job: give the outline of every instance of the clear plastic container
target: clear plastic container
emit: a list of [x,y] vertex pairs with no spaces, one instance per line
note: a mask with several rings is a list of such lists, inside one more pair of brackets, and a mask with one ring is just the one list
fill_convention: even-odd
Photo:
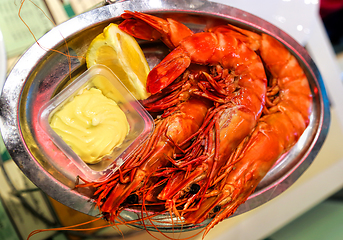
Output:
[[[83,173],[87,180],[94,181],[101,181],[111,176],[130,156],[136,149],[141,144],[147,139],[154,129],[154,122],[152,117],[132,95],[129,91],[112,71],[104,65],[95,65],[90,68],[59,93],[46,104],[42,108],[39,113],[39,123],[42,128],[49,136],[54,143],[79,169]],[[88,164],[83,161],[50,126],[50,121],[52,116],[77,95],[81,93],[84,89],[89,89],[93,87],[100,89],[105,96],[114,100],[125,114],[130,128],[126,137],[120,146],[114,148],[113,152],[109,155],[104,156],[100,162],[95,164]]]

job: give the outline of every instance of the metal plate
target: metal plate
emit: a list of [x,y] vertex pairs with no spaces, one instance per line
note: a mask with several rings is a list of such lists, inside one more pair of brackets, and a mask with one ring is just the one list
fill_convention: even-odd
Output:
[[[235,215],[243,213],[263,204],[275,197],[291,186],[308,167],[314,159],[322,145],[327,134],[330,120],[329,105],[323,82],[317,68],[305,49],[288,35],[269,23],[253,15],[228,6],[199,0],[183,1],[171,0],[167,1],[131,0],[99,8],[80,15],[56,27],[46,34],[23,55],[11,72],[5,83],[0,102],[1,130],[5,144],[10,154],[19,167],[28,178],[49,195],[60,202],[74,209],[94,216],[98,214],[89,198],[91,192],[77,192],[72,190],[77,175],[81,174],[75,166],[66,161],[37,125],[37,114],[42,105],[46,102],[67,83],[70,77],[75,77],[86,69],[84,59],[75,56],[84,56],[91,41],[97,35],[111,22],[121,21],[120,15],[124,10],[139,11],[148,13],[163,17],[171,16],[184,23],[196,32],[201,31],[211,24],[229,23],[258,32],[264,32],[273,36],[280,41],[297,57],[309,80],[313,96],[313,111],[311,115],[311,123],[297,144],[288,152],[282,156],[258,186],[256,190],[243,205],[239,207]],[[168,50],[161,44],[140,43],[148,59],[149,65],[154,66],[163,58]],[[167,222],[160,225],[162,230],[169,231],[188,230],[205,226],[208,220],[198,225],[183,225],[179,228]],[[60,164],[54,165],[47,161],[46,154],[53,154],[57,157],[61,157]],[[137,217],[133,211],[129,210],[122,213],[122,217],[126,219],[133,219]],[[67,52],[76,57],[69,59],[59,52]],[[49,144],[54,151],[47,151],[43,144]]]

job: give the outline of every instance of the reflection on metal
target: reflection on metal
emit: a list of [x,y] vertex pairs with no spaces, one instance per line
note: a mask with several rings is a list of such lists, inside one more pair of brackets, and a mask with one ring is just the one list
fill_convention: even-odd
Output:
[[105,0],[103,4],[104,6],[112,4],[122,2],[127,1],[129,0]]
[[[54,28],[39,40],[40,45],[34,44],[20,59],[6,80],[0,103],[1,131],[7,148],[13,159],[30,180],[49,195],[60,202],[76,210],[93,215],[97,214],[90,199],[91,192],[77,192],[73,190],[76,177],[82,173],[66,159],[37,125],[37,116],[41,106],[54,96],[70,79],[81,73],[86,69],[84,59],[75,57],[84,55],[92,39],[100,33],[111,22],[117,22],[121,20],[120,15],[125,10],[146,12],[162,17],[170,16],[184,23],[196,32],[202,31],[208,24],[215,22],[229,23],[258,32],[264,32],[273,36],[283,43],[299,60],[309,80],[313,95],[313,110],[310,125],[299,141],[290,151],[283,155],[259,185],[254,194],[242,205],[238,209],[235,215],[243,213],[263,204],[281,193],[293,184],[308,167],[314,159],[326,138],[330,121],[329,104],[319,71],[305,49],[288,35],[269,23],[253,15],[225,5],[197,0],[186,1],[180,0],[153,1],[149,0],[132,0],[108,5],[82,14]],[[152,68],[165,56],[167,50],[163,44],[152,44],[142,41],[141,45]],[[208,220],[197,225],[173,225],[167,222],[158,226],[164,231],[192,230],[206,225]],[[121,214],[123,219],[134,219],[138,217],[131,208]],[[69,59],[60,53],[45,50],[54,49],[63,52],[68,52],[76,58]],[[60,160],[53,163],[48,161],[46,155],[52,155]],[[164,219],[170,218],[168,214],[158,217]],[[45,150],[48,143],[51,147],[50,151]]]

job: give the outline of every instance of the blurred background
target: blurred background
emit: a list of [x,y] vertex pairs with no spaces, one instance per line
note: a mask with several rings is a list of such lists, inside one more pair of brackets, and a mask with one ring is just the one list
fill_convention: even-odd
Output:
[[[343,141],[343,86],[343,0],[249,0],[234,1],[226,0],[213,0],[213,1],[230,5],[250,12],[276,25],[292,36],[307,49],[321,73],[329,96],[331,107],[331,124],[327,139],[314,162],[296,183],[275,199],[251,211],[225,221],[214,228],[204,239],[264,239],[268,240],[295,239],[343,239],[343,191],[343,149],[341,145]],[[52,228],[80,223],[93,219],[92,217],[79,213],[49,198],[27,179],[12,160],[0,139],[1,155],[0,184],[0,239],[9,240],[25,239],[31,231],[38,229]],[[105,1],[93,0],[26,0],[22,6],[20,0],[0,0],[0,86],[22,53],[35,42],[32,33],[38,39],[53,27],[81,13],[101,5]],[[64,232],[54,231],[41,233],[31,239],[51,239],[55,240],[74,239],[123,239],[120,233],[111,227],[100,230],[83,232]],[[124,239],[154,239],[144,231],[122,226],[121,230],[124,234]],[[98,221],[91,225],[93,227],[105,225],[105,222]],[[18,16],[19,10],[22,18],[30,28],[31,33]],[[180,237],[189,237],[195,233],[188,233]],[[201,235],[195,238],[201,240]]]

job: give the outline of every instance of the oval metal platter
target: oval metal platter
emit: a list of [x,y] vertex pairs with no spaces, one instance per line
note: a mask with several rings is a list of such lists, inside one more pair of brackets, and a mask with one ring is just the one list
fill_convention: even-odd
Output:
[[[51,197],[64,204],[78,211],[95,216],[99,214],[90,198],[91,192],[86,190],[78,191],[73,190],[77,176],[82,174],[69,160],[62,156],[60,151],[37,125],[37,117],[39,109],[67,84],[70,79],[77,76],[86,70],[84,56],[90,43],[110,22],[121,22],[120,15],[126,10],[143,12],[162,17],[171,17],[184,23],[195,32],[203,31],[208,25],[228,23],[260,33],[264,32],[274,37],[284,44],[298,59],[308,78],[313,96],[313,111],[311,115],[311,122],[299,141],[292,149],[281,157],[261,182],[255,191],[244,204],[239,207],[235,215],[241,214],[265,203],[280,194],[292,185],[310,165],[315,158],[325,139],[328,131],[330,119],[329,104],[322,79],[318,70],[313,61],[304,48],[284,32],[267,22],[253,15],[235,8],[220,4],[197,0],[184,1],[178,0],[157,1],[141,0],[131,0],[117,3],[98,8],[77,16],[52,29],[47,33],[22,56],[9,75],[4,85],[0,103],[1,131],[6,146],[13,159],[21,170],[30,180]],[[167,54],[168,50],[162,43],[149,43],[142,41],[140,43],[151,67],[155,66]],[[206,226],[209,220],[197,225],[184,225],[176,226],[166,219],[171,217],[161,215],[159,229],[166,232],[180,230],[184,231]],[[136,212],[130,208],[121,213],[123,219],[129,220],[138,218]],[[46,156],[60,158],[60,161],[50,162]],[[76,57],[68,58],[60,52],[65,53]]]

